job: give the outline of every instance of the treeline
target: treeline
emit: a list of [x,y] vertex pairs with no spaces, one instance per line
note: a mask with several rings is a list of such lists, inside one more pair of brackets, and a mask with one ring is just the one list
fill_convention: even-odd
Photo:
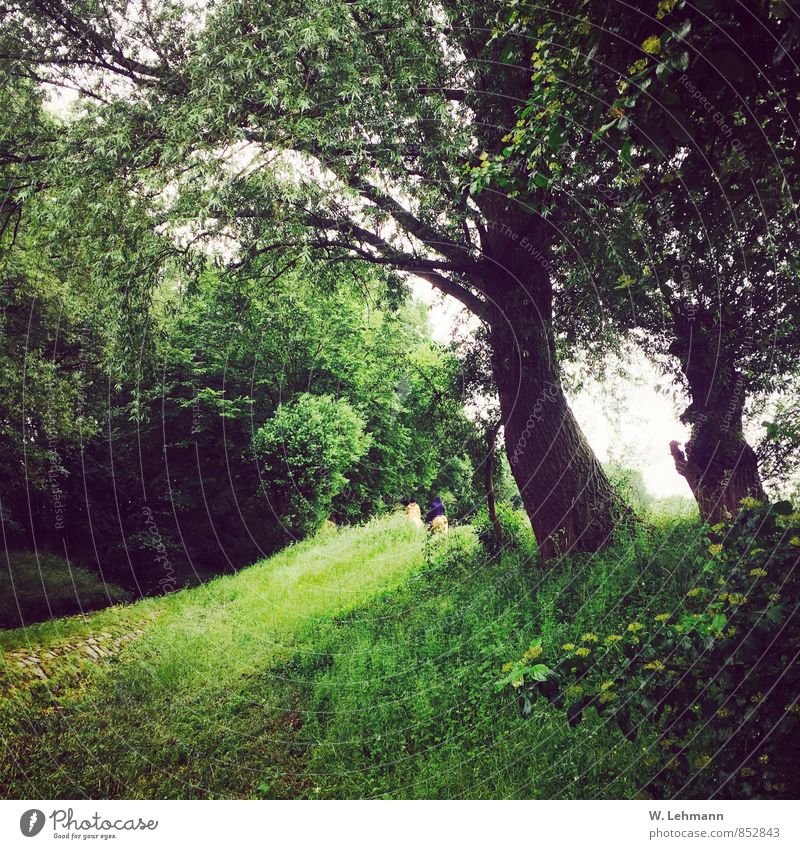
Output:
[[323,521],[356,522],[394,506],[407,493],[425,500],[432,491],[445,491],[455,513],[474,509],[479,442],[463,411],[459,361],[431,340],[426,308],[407,299],[383,273],[365,265],[330,266],[283,254],[279,261],[293,267],[279,276],[268,259],[244,273],[206,263],[191,280],[174,269],[159,282],[144,319],[128,326],[117,292],[81,282],[86,279],[75,258],[48,257],[39,242],[35,215],[21,219],[3,264],[3,331],[0,353],[2,383],[2,437],[0,499],[7,548],[48,550],[99,570],[105,578],[141,592],[169,591],[199,577],[238,567],[318,529]]
[[[143,480],[154,480],[175,502],[168,456],[146,468],[137,446],[156,440],[153,387],[161,385],[173,412],[158,440],[176,443],[188,468],[214,466],[230,454],[226,441],[247,430],[247,450],[274,454],[279,444],[324,458],[303,480],[327,479],[306,517],[273,460],[264,460],[277,489],[263,494],[295,533],[327,512],[352,518],[389,491],[374,484],[419,454],[394,436],[387,386],[351,372],[366,344],[330,361],[330,376],[282,406],[251,404],[266,416],[246,425],[252,392],[227,383],[227,365],[193,389],[189,366],[207,367],[212,348],[191,334],[192,310],[181,304],[174,328],[192,341],[155,382],[147,372],[158,311],[176,303],[163,293],[185,277],[223,316],[236,301],[235,279],[258,280],[258,303],[271,292],[290,305],[302,274],[312,314],[318,299],[330,315],[340,307],[324,281],[364,277],[399,286],[395,273],[415,274],[465,305],[482,326],[484,382],[496,396],[506,453],[543,557],[606,548],[626,507],[586,440],[563,392],[562,362],[579,356],[601,373],[608,353],[635,344],[688,394],[689,442],[668,447],[709,524],[734,516],[743,498],[765,499],[765,476],[780,484],[793,474],[800,437],[794,385],[799,348],[797,288],[798,87],[795,57],[800,38],[796,3],[765,0],[745,5],[653,0],[635,5],[573,0],[552,10],[526,3],[308,2],[304,4],[226,0],[200,13],[191,5],[171,1],[132,11],[127,1],[54,3],[19,3],[0,25],[7,121],[3,131],[3,238],[18,248],[29,216],[49,258],[68,257],[75,288],[90,302],[106,290],[109,315],[121,317],[122,332],[113,342],[126,404],[104,429],[135,427],[137,440],[125,440],[132,504]],[[241,478],[220,476],[215,498],[237,517],[256,480],[242,465]],[[80,94],[68,121],[57,121],[41,107],[41,83]],[[391,372],[391,383],[408,379],[421,405],[438,397],[437,368]],[[407,439],[427,438],[434,415],[418,413]],[[746,436],[747,421],[764,422],[765,442],[753,446]],[[335,368],[359,388],[353,395],[333,391]],[[352,297],[353,316],[369,308],[368,287]],[[217,328],[236,348],[239,330],[223,321]],[[362,457],[357,475],[345,475],[339,465]],[[413,347],[382,359],[384,367],[411,355]],[[364,399],[374,391],[380,409],[368,411]],[[427,479],[416,472],[390,490]],[[219,265],[216,279],[205,269],[211,255]],[[335,437],[318,422],[340,421]],[[178,535],[165,516],[162,538]],[[249,319],[267,327],[266,308]],[[202,417],[214,409],[216,431]],[[110,457],[95,460],[110,475]]]

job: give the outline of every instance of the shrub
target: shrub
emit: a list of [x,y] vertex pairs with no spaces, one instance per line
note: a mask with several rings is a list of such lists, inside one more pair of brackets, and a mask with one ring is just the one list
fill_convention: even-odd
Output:
[[800,535],[800,517],[786,501],[770,506],[746,498],[743,509],[731,525],[711,528],[705,554],[695,559],[696,582],[687,592],[688,611],[675,622],[668,611],[634,617],[617,633],[584,632],[558,647],[544,647],[541,639],[534,640],[519,659],[505,665],[498,686],[516,691],[522,715],[529,716],[538,697],[565,711],[570,725],[578,725],[588,708],[614,722],[624,736],[633,741],[640,727],[656,727],[659,753],[648,755],[654,771],[648,790],[655,796],[795,798],[800,786],[797,776],[800,684],[798,614]]
[[[507,550],[518,550],[529,552],[535,548],[535,542],[528,518],[524,511],[515,509],[508,502],[499,502],[496,507],[498,520],[502,531],[502,549]],[[487,509],[483,507],[477,514],[472,524],[476,531],[479,540],[487,551],[493,551],[497,548],[494,531]]]
[[364,433],[364,421],[347,402],[328,395],[318,396],[303,393],[290,403],[279,406],[274,416],[255,433],[254,450],[262,464],[264,485],[271,509],[291,535],[301,536],[315,531],[329,514],[333,500],[347,485],[346,473],[369,449],[369,437]]
[[8,567],[0,572],[0,627],[13,628],[52,618],[95,610],[114,604],[132,601],[130,594],[115,584],[105,583],[96,575],[59,557],[50,554],[27,552],[8,552]]

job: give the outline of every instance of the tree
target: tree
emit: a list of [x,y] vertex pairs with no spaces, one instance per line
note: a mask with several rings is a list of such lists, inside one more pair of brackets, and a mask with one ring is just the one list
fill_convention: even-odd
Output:
[[800,347],[796,304],[785,296],[797,282],[797,204],[791,189],[797,184],[798,88],[792,53],[800,37],[800,27],[791,3],[718,4],[673,2],[642,3],[638,9],[577,0],[548,15],[525,3],[504,14],[508,25],[535,43],[533,90],[501,163],[494,163],[489,176],[513,174],[522,155],[528,159],[524,179],[549,190],[555,220],[566,236],[555,261],[561,282],[556,323],[566,334],[595,346],[598,338],[597,314],[608,318],[607,327],[636,334],[635,339],[687,389],[692,401],[680,418],[693,429],[684,451],[676,442],[671,447],[678,471],[688,479],[704,518],[712,522],[738,510],[742,496],[764,497],[755,454],[743,435],[743,417],[748,394],[769,393],[794,371]]
[[[511,45],[494,34],[495,5],[488,2],[448,2],[435,7],[383,0],[290,3],[225,2],[210,11],[203,26],[193,31],[189,14],[169,5],[157,16],[147,7],[137,23],[127,24],[124,2],[109,3],[99,14],[93,3],[23,2],[25,14],[13,16],[5,29],[19,73],[26,74],[46,55],[58,79],[72,79],[88,97],[61,150],[61,174],[74,181],[78,162],[89,181],[111,170],[157,195],[154,181],[182,189],[172,205],[160,194],[156,219],[234,237],[248,256],[287,242],[324,253],[332,261],[355,257],[417,275],[461,302],[487,325],[508,455],[544,558],[564,550],[598,550],[612,534],[616,497],[569,408],[562,389],[553,330],[553,288],[549,250],[557,234],[546,219],[538,193],[481,191],[480,178],[464,167],[503,149],[502,137],[517,121],[517,108],[530,94],[530,73],[522,44]],[[249,165],[226,170],[221,164],[234,145],[247,145]],[[109,75],[125,79],[121,94],[108,81]],[[45,49],[56,38],[59,51]]]

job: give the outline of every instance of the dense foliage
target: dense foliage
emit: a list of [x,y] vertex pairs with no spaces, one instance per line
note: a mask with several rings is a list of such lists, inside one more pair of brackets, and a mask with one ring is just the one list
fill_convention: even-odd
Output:
[[[654,796],[795,798],[798,788],[796,773],[800,683],[797,659],[800,648],[797,631],[800,529],[800,517],[786,501],[770,506],[751,501],[729,527],[719,525],[711,530],[706,550],[699,551],[691,561],[696,577],[682,605],[676,609],[656,598],[640,611],[635,604],[628,611],[636,617],[613,633],[597,626],[556,647],[535,638],[519,660],[507,663],[499,684],[517,691],[523,716],[530,716],[539,695],[566,712],[570,725],[578,726],[588,708],[617,725],[623,736],[635,741],[640,732],[657,733],[661,757],[645,759],[657,767],[647,787]],[[665,609],[651,612],[658,602]]]

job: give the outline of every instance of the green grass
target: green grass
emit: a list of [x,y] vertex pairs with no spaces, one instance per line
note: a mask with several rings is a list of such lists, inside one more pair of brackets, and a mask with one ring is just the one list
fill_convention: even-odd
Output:
[[490,562],[468,536],[433,561],[430,570],[395,592],[384,594],[343,620],[326,624],[306,638],[310,651],[297,657],[291,666],[293,677],[302,683],[305,708],[303,738],[308,749],[307,774],[314,783],[310,794],[325,797],[520,798],[641,797],[659,754],[645,734],[633,745],[599,718],[591,716],[577,729],[570,728],[562,714],[540,702],[530,720],[521,720],[514,698],[497,692],[495,685],[504,661],[518,657],[534,638],[542,635],[547,652],[589,630],[606,634],[624,628],[634,610],[640,615],[658,612],[665,604],[678,608],[691,581],[690,554],[698,545],[695,527],[667,522],[636,533],[601,556],[570,558],[544,572],[534,567],[525,551],[510,552],[498,562]]
[[528,722],[520,719],[513,698],[495,691],[500,667],[541,634],[548,646],[574,638],[581,629],[607,633],[622,626],[631,612],[678,604],[691,580],[688,553],[697,545],[697,531],[690,523],[670,522],[641,530],[599,557],[570,558],[544,572],[531,563],[532,545],[509,552],[497,562],[486,557],[470,528],[454,528],[447,543],[438,540],[432,551],[402,517],[392,517],[299,544],[241,573],[172,595],[1,635],[4,649],[56,646],[101,631],[143,627],[146,632],[111,663],[66,663],[47,681],[25,685],[7,664],[0,710],[0,738],[6,749],[0,773],[0,792],[9,797],[96,797],[198,798],[221,797],[624,797],[640,795],[648,770],[641,755],[646,738],[632,745],[594,718],[571,730],[560,714],[541,705]]
[[5,650],[35,645],[45,649],[117,626],[145,623],[146,633],[126,650],[121,663],[60,665],[50,680],[23,687],[10,663],[4,669],[6,697],[0,703],[0,733],[6,749],[0,781],[6,795],[55,796],[201,796],[249,795],[273,750],[275,725],[284,712],[284,705],[271,705],[270,671],[293,650],[297,629],[318,617],[341,614],[363,603],[375,592],[400,584],[409,572],[422,563],[423,537],[399,516],[300,543],[235,576],[221,578],[194,589],[124,607],[111,608],[88,617],[54,621],[2,635]]

